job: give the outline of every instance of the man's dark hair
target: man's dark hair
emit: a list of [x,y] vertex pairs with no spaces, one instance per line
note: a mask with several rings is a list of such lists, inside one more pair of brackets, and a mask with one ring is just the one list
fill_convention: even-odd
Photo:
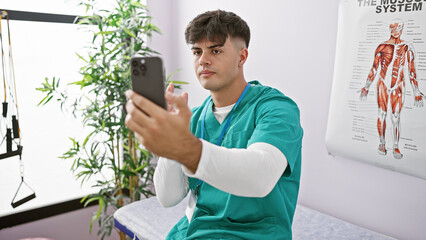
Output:
[[250,38],[250,30],[246,22],[234,13],[221,10],[214,11],[209,11],[199,15],[192,20],[188,25],[185,31],[185,39],[188,44],[193,44],[205,38],[209,41],[221,44],[225,44],[228,35],[234,38],[240,38],[245,41],[246,46],[248,49]]

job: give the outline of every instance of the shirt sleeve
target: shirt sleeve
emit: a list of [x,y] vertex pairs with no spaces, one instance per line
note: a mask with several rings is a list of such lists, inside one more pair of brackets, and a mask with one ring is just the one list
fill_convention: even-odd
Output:
[[185,198],[189,190],[188,177],[183,173],[182,168],[180,163],[166,158],[160,157],[156,168],[154,174],[154,184],[158,201],[164,207],[170,207],[174,206],[178,203]]
[[207,183],[221,190],[237,196],[250,197],[263,197],[270,193],[283,173],[287,165],[287,161],[283,153],[278,149],[272,145],[266,143],[258,142],[251,145],[246,149],[227,148],[215,145],[202,139],[202,153],[198,167],[195,174],[182,165],[183,172],[190,177],[201,179]]
[[248,142],[248,145],[258,142],[262,142],[270,144],[279,149],[285,156],[288,163],[288,167],[282,176],[290,176],[294,167],[300,159],[300,155],[302,144],[303,130],[300,124],[300,112],[295,102],[288,98],[284,97],[275,97],[262,104],[259,104],[257,110],[257,118],[256,127]]

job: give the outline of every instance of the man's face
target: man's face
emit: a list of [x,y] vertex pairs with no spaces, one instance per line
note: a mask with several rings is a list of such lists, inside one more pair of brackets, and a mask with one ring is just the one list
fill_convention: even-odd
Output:
[[194,69],[198,79],[204,88],[211,91],[218,91],[231,84],[237,79],[241,65],[240,64],[240,51],[245,47],[239,43],[243,40],[236,39],[232,39],[229,36],[224,44],[220,44],[207,40],[206,38],[192,45],[193,59]]
[[404,25],[400,23],[396,22],[391,24],[390,25],[391,36],[395,38],[399,38],[401,36],[403,28]]

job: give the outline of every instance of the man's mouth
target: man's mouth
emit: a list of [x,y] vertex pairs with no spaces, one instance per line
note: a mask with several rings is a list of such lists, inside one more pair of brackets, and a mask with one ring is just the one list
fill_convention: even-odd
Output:
[[202,70],[199,75],[202,77],[208,77],[216,73],[214,71],[206,70]]

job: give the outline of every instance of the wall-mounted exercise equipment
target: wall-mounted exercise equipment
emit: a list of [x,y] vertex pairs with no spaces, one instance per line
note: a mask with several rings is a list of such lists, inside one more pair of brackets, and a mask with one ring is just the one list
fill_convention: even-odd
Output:
[[[36,197],[34,190],[28,184],[24,179],[24,164],[22,160],[22,152],[23,148],[21,144],[22,134],[19,125],[18,103],[17,98],[15,80],[10,34],[9,20],[28,21],[55,23],[65,23],[72,24],[79,23],[81,19],[77,16],[73,15],[56,14],[0,9],[0,37],[2,56],[1,60],[2,68],[2,74],[1,75],[3,83],[4,94],[0,94],[1,103],[0,108],[0,160],[6,159],[15,156],[19,156],[21,181],[11,203],[12,207],[15,208],[27,202]],[[6,24],[1,27],[4,19]],[[9,53],[7,57],[7,49]]]
[[[21,133],[19,125],[19,120],[18,101],[16,87],[14,68],[10,35],[9,16],[7,11],[0,11],[0,38],[2,58],[1,57],[2,65],[2,70],[3,86],[4,92],[1,112],[0,131],[2,138],[0,143],[0,147],[6,145],[5,151],[1,150],[0,155],[0,160],[19,155],[21,182],[11,202],[12,207],[15,208],[27,202],[36,197],[34,190],[24,181],[24,167],[22,159],[22,152],[23,148],[21,144]],[[7,26],[6,30],[7,34],[8,46],[9,53],[7,58],[5,52],[5,44],[4,44],[2,23],[3,19],[6,19]],[[31,192],[25,196],[21,197],[19,193],[23,191],[23,187],[25,187]]]

